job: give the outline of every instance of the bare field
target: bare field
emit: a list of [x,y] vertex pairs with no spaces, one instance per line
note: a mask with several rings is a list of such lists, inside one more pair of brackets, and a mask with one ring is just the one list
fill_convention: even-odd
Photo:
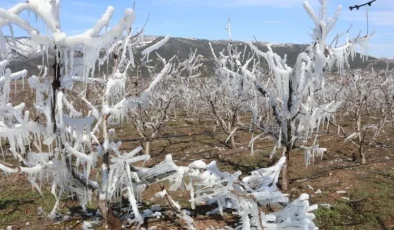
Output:
[[[315,164],[305,167],[304,160],[304,153],[297,148],[290,158],[290,197],[294,200],[300,193],[308,193],[312,204],[330,204],[330,209],[322,206],[315,212],[317,219],[316,224],[321,229],[394,229],[394,159],[390,143],[369,144],[366,151],[368,165],[361,165],[357,162],[352,161],[352,153],[357,150],[351,145],[338,138],[335,132],[322,134],[320,138],[320,146],[328,148],[328,152],[324,156],[323,160],[316,160]],[[227,137],[219,132],[212,134],[213,121],[200,122],[178,118],[178,120],[169,122],[161,133],[160,138],[152,142],[151,153],[152,158],[148,161],[148,165],[156,163],[162,160],[166,154],[171,154],[178,165],[186,165],[195,159],[202,159],[207,162],[216,160],[220,168],[230,171],[242,170],[244,176],[254,169],[271,165],[277,159],[268,159],[272,149],[272,143],[268,140],[257,141],[255,145],[255,154],[251,155],[248,146],[251,134],[245,131],[238,131],[236,137],[237,149],[230,149],[223,141]],[[54,200],[51,195],[49,185],[43,185],[43,194],[45,199],[36,191],[32,188],[25,175],[9,176],[0,175],[0,228],[11,226],[17,229],[81,229],[82,220],[94,220],[97,207],[93,202],[86,213],[77,206],[77,202],[64,196],[61,206],[62,215],[68,215],[70,219],[56,222],[47,219],[46,215],[52,208]],[[162,218],[152,218],[146,221],[145,228],[155,226],[159,229],[183,229],[183,224],[181,220],[177,219],[164,201],[153,197],[156,192],[160,191],[159,185],[153,185],[144,193],[141,210],[146,206],[156,204],[164,208]],[[237,221],[237,217],[227,211],[223,217],[219,215],[208,216],[204,214],[215,207],[202,206],[191,213],[199,230],[211,227],[233,226]],[[120,127],[116,127],[117,135],[115,139],[124,141],[121,150],[127,151],[140,145],[136,131],[128,124],[124,124]],[[186,209],[190,209],[188,191],[171,192],[172,197],[176,200]],[[103,221],[98,229],[106,229]],[[5,162],[12,162],[11,157],[6,157]],[[93,169],[92,176],[97,173]]]

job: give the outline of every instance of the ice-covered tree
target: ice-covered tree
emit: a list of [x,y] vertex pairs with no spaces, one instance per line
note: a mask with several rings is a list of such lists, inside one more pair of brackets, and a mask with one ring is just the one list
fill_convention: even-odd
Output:
[[370,142],[374,140],[385,132],[384,128],[389,124],[392,124],[393,120],[394,85],[393,71],[388,69],[378,72],[372,71],[372,72],[360,70],[349,71],[347,81],[344,85],[345,90],[343,92],[341,96],[344,103],[344,111],[343,116],[351,121],[353,125],[354,131],[347,131],[342,127],[338,125],[338,131],[340,135],[344,137],[345,141],[349,142],[354,145],[357,149],[353,154],[353,160],[356,161],[356,152],[359,154],[361,164],[366,164],[365,146]]
[[[214,58],[215,66],[215,75],[204,81],[198,91],[203,101],[207,103],[210,112],[216,121],[217,124],[220,128],[227,136],[226,142],[230,141],[230,148],[236,148],[235,138],[236,132],[242,125],[240,121],[240,117],[242,113],[251,111],[250,104],[257,95],[255,90],[254,81],[243,74],[241,66],[248,67],[251,63],[257,66],[256,62],[250,52],[247,54],[246,50],[248,46],[237,46],[237,44],[233,44],[230,28],[230,21],[226,28],[227,28],[229,35],[229,40],[226,48],[216,54],[211,44],[210,45],[211,51]],[[260,70],[253,68],[253,73],[257,72]]]
[[[133,158],[141,149],[135,150],[128,154],[122,154],[119,150],[119,143],[109,142],[109,124],[123,121],[128,111],[144,101],[161,79],[163,75],[157,75],[149,86],[141,92],[127,92],[126,87],[129,70],[135,68],[134,49],[138,40],[132,26],[135,18],[133,9],[126,9],[123,17],[111,28],[106,30],[114,12],[114,7],[108,7],[103,15],[92,28],[81,34],[69,37],[61,30],[59,18],[60,1],[30,0],[25,3],[20,3],[8,10],[0,9],[0,27],[9,26],[12,34],[12,26],[16,25],[27,32],[32,41],[40,45],[42,57],[41,74],[37,76],[33,75],[28,79],[29,85],[35,92],[34,109],[44,122],[31,118],[28,111],[24,111],[24,104],[13,106],[9,101],[9,82],[26,76],[26,71],[11,74],[9,69],[5,69],[6,61],[1,61],[2,84],[3,88],[2,102],[7,108],[1,118],[4,122],[4,129],[1,137],[9,143],[11,152],[20,162],[20,167],[9,167],[0,163],[1,170],[10,173],[16,173],[20,171],[27,174],[30,181],[39,192],[42,184],[47,178],[52,184],[51,192],[56,197],[56,203],[50,215],[55,218],[61,195],[67,193],[77,197],[83,209],[94,197],[95,193],[99,192],[99,206],[104,219],[111,215],[108,205],[110,201],[120,202],[122,197],[119,192],[128,191],[128,200],[134,212],[136,222],[140,224],[144,221],[139,213],[136,201],[136,186],[133,182],[136,176],[130,170],[130,163],[148,159],[149,155]],[[45,35],[20,16],[23,11],[31,12],[45,24],[49,32]],[[96,104],[84,98],[86,90],[93,84],[98,84],[100,98]],[[89,113],[85,115],[69,99],[72,93],[78,93]],[[142,51],[143,59],[148,61],[149,53],[157,49],[169,39],[168,37]],[[98,167],[97,162],[101,163],[101,183],[91,179],[91,168]],[[101,74],[100,68],[110,65],[112,59],[115,59],[112,68],[105,74]],[[75,87],[78,83],[83,85],[81,93]],[[33,141],[35,148],[25,149]],[[75,57],[77,52],[82,53],[82,57]]]
[[[9,142],[10,146],[10,150],[14,156],[19,157],[19,159],[23,159],[28,151],[30,150],[25,147],[30,141],[27,127],[23,127],[19,122],[28,122],[29,116],[29,112],[25,112],[26,103],[22,103],[18,105],[13,105],[10,100],[11,83],[18,80],[23,79],[27,76],[27,71],[23,70],[15,73],[12,73],[10,69],[6,68],[9,63],[6,59],[0,62],[0,100],[1,105],[0,116],[0,123],[1,129],[0,136],[2,140],[5,139]],[[35,127],[30,127],[33,129]]]
[[[144,98],[144,103],[139,104],[130,112],[129,119],[139,134],[143,138],[145,154],[149,154],[151,142],[157,138],[160,132],[164,127],[166,122],[170,119],[170,112],[174,111],[176,117],[176,107],[181,105],[187,108],[188,103],[186,95],[188,95],[189,85],[188,79],[198,76],[198,67],[202,65],[195,61],[196,50],[184,61],[177,60],[177,63],[175,62],[176,56],[167,61],[158,55],[164,67],[158,75],[163,78],[156,86],[151,93]],[[149,71],[154,72],[154,70]]]
[[[365,49],[371,35],[361,36],[360,34],[351,40],[346,34],[346,39],[344,45],[332,47],[328,41],[329,34],[335,26],[340,14],[342,7],[339,6],[334,16],[329,18],[327,15],[327,7],[328,1],[324,0],[320,0],[320,10],[317,14],[312,8],[306,0],[304,6],[306,12],[312,20],[315,26],[312,32],[312,41],[306,50],[298,55],[296,62],[293,67],[287,66],[286,57],[281,57],[277,54],[268,46],[268,52],[262,52],[251,42],[248,44],[256,56],[266,60],[270,70],[274,75],[275,89],[266,88],[261,82],[256,81],[257,90],[265,97],[269,99],[269,103],[274,120],[274,124],[269,127],[265,125],[260,125],[260,128],[263,132],[272,134],[277,140],[277,146],[283,146],[283,155],[286,156],[287,160],[283,167],[282,189],[287,190],[289,181],[288,166],[291,151],[296,141],[304,141],[313,136],[314,132],[319,129],[320,124],[331,116],[337,110],[341,103],[340,101],[332,101],[322,104],[315,100],[317,94],[324,93],[326,81],[325,76],[326,72],[335,67],[339,72],[343,71],[345,67],[349,65],[349,57],[353,58],[355,54],[357,45]],[[243,68],[244,74],[254,79],[254,75],[247,68]],[[325,150],[315,146],[314,150],[318,152]]]
[[[58,209],[62,196],[66,194],[76,198],[84,209],[89,202],[96,201],[103,219],[108,222],[110,229],[122,229],[122,221],[111,212],[111,204],[126,204],[131,217],[129,223],[141,226],[145,218],[150,216],[149,212],[140,212],[139,205],[141,194],[149,185],[163,181],[168,181],[170,191],[180,188],[185,188],[190,192],[192,209],[202,204],[216,204],[220,213],[226,208],[235,210],[242,223],[237,229],[281,229],[285,228],[302,229],[317,229],[313,222],[314,215],[310,213],[317,206],[310,206],[306,193],[279,212],[268,214],[263,211],[264,205],[280,202],[288,202],[287,196],[278,191],[276,186],[281,167],[286,161],[286,157],[282,157],[276,165],[267,169],[259,169],[253,172],[251,176],[239,179],[241,172],[230,173],[219,171],[215,161],[207,164],[200,160],[195,161],[185,167],[175,165],[170,154],[166,156],[164,161],[149,168],[140,166],[151,157],[147,154],[139,154],[143,148],[139,147],[129,152],[120,151],[121,142],[114,143],[110,137],[113,132],[108,126],[125,121],[128,114],[141,105],[149,106],[149,98],[167,77],[180,72],[171,72],[172,64],[163,59],[164,67],[147,87],[137,91],[127,88],[130,70],[135,68],[134,51],[138,40],[133,30],[134,13],[133,9],[126,9],[124,16],[110,29],[106,30],[114,11],[111,6],[91,29],[80,35],[68,36],[60,29],[59,10],[60,2],[56,0],[30,0],[25,3],[20,3],[8,10],[0,9],[0,27],[15,25],[25,30],[32,40],[41,46],[42,62],[40,74],[28,78],[29,87],[35,92],[34,109],[41,119],[32,119],[23,104],[15,106],[9,100],[10,81],[17,80],[26,76],[26,70],[13,74],[5,68],[7,61],[0,62],[0,83],[3,89],[0,96],[1,103],[6,106],[0,111],[0,136],[10,144],[10,152],[18,160],[19,165],[0,164],[0,169],[6,173],[25,173],[32,185],[41,193],[42,184],[48,181],[56,201],[50,217],[54,218],[58,217]],[[156,196],[165,198],[176,214],[185,221],[189,229],[195,228],[189,213],[170,197],[163,186]],[[49,35],[45,35],[20,16],[23,11],[29,11],[45,23]],[[142,51],[142,63],[149,62],[150,53],[168,41],[169,36]],[[189,77],[195,76],[194,67],[199,66],[185,63],[181,70],[186,69],[189,73]],[[89,90],[94,85],[97,91],[96,98],[89,98]],[[92,174],[92,168],[98,168],[96,178]],[[82,53],[81,57],[75,57],[75,53]],[[83,102],[71,101],[70,97]],[[35,147],[27,148],[32,142]],[[108,70],[103,74],[103,67]]]

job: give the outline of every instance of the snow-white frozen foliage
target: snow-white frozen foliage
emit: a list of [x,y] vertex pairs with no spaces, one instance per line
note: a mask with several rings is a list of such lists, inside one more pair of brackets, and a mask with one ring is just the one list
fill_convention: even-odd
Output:
[[[289,161],[291,150],[297,140],[302,142],[308,145],[308,139],[317,133],[321,125],[330,120],[332,115],[336,112],[342,103],[340,100],[323,101],[317,100],[319,94],[325,95],[326,73],[335,67],[340,75],[349,64],[348,61],[350,57],[354,58],[356,47],[366,48],[371,34],[364,36],[359,35],[353,39],[349,39],[348,33],[344,45],[337,47],[331,47],[327,41],[328,36],[334,27],[339,17],[342,6],[338,7],[334,17],[327,17],[327,0],[319,0],[321,6],[318,14],[314,11],[307,1],[304,2],[304,7],[306,12],[312,20],[315,26],[312,32],[312,42],[305,51],[299,54],[293,68],[287,65],[286,54],[283,58],[276,54],[268,45],[268,51],[263,52],[253,43],[249,41],[249,46],[253,53],[261,59],[266,61],[270,71],[273,76],[274,88],[267,87],[266,81],[261,81],[256,74],[241,66],[238,67],[244,69],[244,75],[254,80],[258,91],[267,99],[273,118],[271,124],[264,123],[260,122],[259,127],[264,133],[269,134],[277,140],[277,144],[274,147],[273,154],[277,148],[283,148],[283,153]],[[315,145],[311,147],[306,147],[306,164],[310,163],[314,152],[321,154],[326,150]],[[282,188],[287,191],[288,181],[288,167],[286,162],[283,173]]]
[[[192,161],[188,166],[177,166],[169,154],[164,161],[149,168],[143,166],[150,158],[148,151],[141,155],[141,146],[129,151],[120,151],[122,143],[113,141],[116,131],[111,127],[132,118],[142,137],[154,138],[167,118],[167,114],[153,113],[148,120],[140,119],[141,114],[147,114],[144,109],[154,106],[162,110],[168,108],[175,95],[192,95],[196,86],[191,86],[190,82],[198,78],[199,56],[193,51],[187,60],[175,63],[175,57],[167,60],[159,56],[164,68],[152,73],[151,83],[141,90],[132,90],[129,85],[130,73],[138,67],[149,64],[152,53],[169,40],[168,36],[142,51],[142,60],[134,60],[134,54],[141,41],[132,26],[135,18],[133,9],[126,9],[123,16],[111,28],[107,28],[114,13],[114,8],[110,6],[92,28],[79,35],[69,36],[61,30],[59,15],[60,0],[30,0],[25,3],[19,3],[10,9],[0,9],[0,27],[9,27],[12,34],[14,25],[26,31],[32,41],[40,46],[42,58],[38,76],[34,75],[28,78],[28,86],[35,92],[34,105],[34,120],[24,103],[14,106],[10,100],[10,82],[26,78],[28,74],[25,70],[13,73],[7,68],[8,60],[0,60],[0,139],[9,142],[9,151],[19,163],[19,167],[0,162],[0,169],[6,173],[25,173],[33,186],[41,193],[42,184],[49,180],[56,202],[50,216],[56,217],[61,198],[65,194],[75,196],[84,209],[89,202],[97,201],[102,217],[109,222],[110,204],[118,204],[127,199],[132,217],[129,223],[141,226],[147,216],[154,216],[148,211],[141,211],[139,205],[143,193],[150,184],[166,181],[170,185],[157,193],[155,197],[165,199],[171,208],[187,225],[189,229],[197,229],[189,212],[170,197],[171,192],[181,188],[189,191],[191,208],[195,209],[202,205],[210,204],[217,207],[206,214],[223,213],[225,209],[231,209],[240,218],[240,225],[234,229],[315,229],[313,210],[318,206],[309,204],[308,195],[304,194],[292,202],[276,186],[281,169],[286,165],[288,156],[284,156],[272,167],[256,170],[240,180],[241,172],[222,172],[214,161],[207,163],[201,160]],[[214,85],[208,80],[203,83],[212,86],[204,89],[207,93],[199,95],[207,97],[218,123],[228,135],[227,141],[233,138],[239,124],[239,112],[252,112],[252,123],[277,139],[276,149],[284,146],[288,152],[296,139],[306,140],[319,130],[319,125],[330,119],[342,102],[333,100],[322,104],[315,101],[315,94],[324,93],[325,71],[335,66],[341,72],[348,63],[348,57],[354,54],[354,46],[366,44],[370,36],[347,39],[343,46],[331,47],[326,44],[327,35],[332,30],[339,15],[340,7],[333,18],[326,18],[327,1],[321,0],[322,8],[319,18],[306,1],[303,5],[316,26],[312,34],[313,42],[304,53],[300,53],[294,67],[287,66],[286,59],[274,53],[269,46],[267,52],[261,52],[252,42],[244,47],[244,53],[229,43],[227,51],[217,54],[212,50],[217,68]],[[46,35],[20,16],[25,11],[32,13],[46,25],[48,31]],[[264,124],[259,113],[269,108],[277,126],[274,130]],[[316,154],[320,157],[324,150],[315,143],[310,147],[305,147],[307,164]],[[273,213],[266,213],[264,207],[276,203],[287,204],[283,210]],[[265,80],[266,72],[260,68],[260,59],[267,62],[273,78]],[[0,32],[0,45],[1,57],[7,57],[4,35]],[[147,137],[143,131],[144,126],[150,127],[155,135]],[[190,107],[191,100],[184,96],[180,101]],[[95,89],[98,97],[90,98],[88,93]],[[85,222],[82,227],[88,229],[92,227],[91,222]],[[251,50],[250,55],[246,55],[245,49]],[[76,106],[77,102],[83,105],[83,109]],[[180,88],[176,85],[189,86]]]

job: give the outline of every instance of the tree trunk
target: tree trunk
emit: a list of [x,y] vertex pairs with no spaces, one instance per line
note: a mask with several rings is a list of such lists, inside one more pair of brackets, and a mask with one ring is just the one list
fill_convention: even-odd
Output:
[[364,152],[361,144],[360,143],[359,151],[361,164],[364,165],[366,164],[366,160]]
[[362,147],[364,142],[365,134],[366,136],[366,131],[362,131],[361,124],[361,114],[359,110],[357,113],[357,126],[358,136],[359,144],[358,149],[360,157],[360,162],[362,165],[366,164],[366,160],[365,155],[363,151],[363,147]]
[[105,200],[100,200],[98,206],[100,211],[103,218],[107,223],[110,230],[121,230],[122,228],[122,223],[120,219],[113,214],[110,208],[108,208],[107,203]]
[[121,230],[122,228],[122,223],[120,219],[113,214],[111,210],[109,210],[107,216],[107,222],[110,230]]
[[54,72],[54,76],[52,80],[52,94],[51,115],[52,122],[53,128],[53,132],[55,135],[57,130],[56,117],[56,106],[57,94],[61,86],[60,77],[61,79],[61,68],[59,58],[60,58],[60,54],[57,50],[57,48],[55,45],[55,58],[54,63],[52,66]]
[[357,161],[356,152],[353,152],[352,155],[352,160],[353,162]]
[[146,141],[144,145],[144,153],[149,155],[150,153],[150,141]]
[[230,137],[231,143],[231,149],[235,149],[236,147],[236,145],[234,135],[236,134],[234,134]]
[[177,120],[177,110],[178,109],[174,108],[174,119]]
[[289,159],[291,148],[286,148],[285,157],[286,155],[286,160],[283,166],[282,167],[282,191],[288,191],[289,179],[288,169],[289,167]]
[[[117,230],[122,228],[122,223],[120,219],[112,214],[110,207],[108,207],[107,197],[106,197],[108,185],[109,163],[109,150],[106,148],[104,148],[103,161],[102,169],[101,174],[102,179],[101,180],[101,188],[98,205],[99,209],[100,209],[101,215],[105,221],[107,221],[109,229],[113,230]],[[107,126],[108,115],[103,116],[103,134],[104,140],[108,139],[108,135]]]

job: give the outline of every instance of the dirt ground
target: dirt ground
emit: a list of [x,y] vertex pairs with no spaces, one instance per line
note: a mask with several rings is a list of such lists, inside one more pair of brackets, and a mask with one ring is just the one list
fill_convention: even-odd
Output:
[[[320,146],[328,149],[322,160],[316,159],[314,164],[306,167],[304,163],[304,153],[300,150],[295,149],[291,155],[290,164],[290,177],[291,181],[289,195],[293,199],[302,193],[309,193],[311,204],[320,204],[319,209],[315,212],[316,218],[315,222],[320,229],[394,229],[394,159],[390,145],[382,145],[370,144],[366,150],[368,165],[362,165],[352,160],[352,153],[357,150],[352,146],[333,134],[325,134],[320,137]],[[223,142],[225,138],[224,134],[209,135],[212,123],[207,121],[204,125],[183,120],[169,122],[160,136],[184,135],[180,137],[158,139],[152,143],[152,158],[148,163],[153,164],[162,160],[166,154],[171,153],[177,164],[186,165],[195,159],[203,159],[207,162],[215,160],[222,169],[230,171],[241,170],[245,176],[252,170],[272,164],[275,161],[268,158],[272,148],[272,143],[266,140],[258,142],[255,146],[255,155],[250,155],[250,150],[247,146],[251,134],[244,131],[238,132],[236,137],[237,149],[230,149]],[[83,212],[76,202],[64,197],[61,206],[61,213],[70,217],[65,221],[51,221],[46,218],[47,214],[51,211],[54,200],[51,194],[49,185],[43,185],[43,197],[32,188],[25,175],[9,176],[0,175],[0,229],[11,225],[15,229],[81,229],[81,225],[84,220],[93,220],[97,218],[94,214],[97,208],[95,204],[91,204],[87,212]],[[203,213],[215,207],[199,207],[193,217],[198,229],[215,228],[237,224],[237,217],[227,211],[223,217],[219,215],[208,216]],[[183,229],[183,224],[169,209],[161,211],[164,215],[160,218],[152,218],[146,221],[145,228],[158,229]],[[139,141],[129,141],[139,137],[128,124],[117,128],[118,139],[124,141],[122,149],[126,151],[138,146]],[[151,198],[155,192],[160,191],[159,185],[154,185],[145,193],[142,206],[156,204],[166,208],[167,204],[163,201]],[[180,202],[183,208],[190,209],[187,192],[171,192],[174,199]],[[105,229],[105,223],[101,223],[96,229]],[[6,157],[5,162],[12,162],[11,157]]]
[[[392,152],[394,146],[392,142],[394,134],[391,127],[381,139],[370,143],[366,148],[367,164],[362,166],[356,161],[352,161],[352,155],[357,149],[334,133],[321,133],[319,140],[320,146],[328,149],[322,160],[316,159],[313,165],[305,166],[303,150],[296,149],[292,152],[290,160],[290,196],[293,200],[302,193],[309,193],[311,204],[319,204],[319,209],[314,212],[316,216],[315,224],[321,229],[394,229],[394,156]],[[229,171],[241,170],[245,176],[253,170],[271,165],[276,159],[268,159],[273,147],[272,141],[266,139],[255,143],[255,154],[251,156],[248,144],[252,134],[241,129],[236,135],[237,149],[230,149],[224,142],[226,136],[218,130],[213,136],[212,132],[213,120],[200,123],[196,120],[184,119],[179,118],[168,123],[160,134],[161,138],[154,141],[151,147],[151,158],[148,162],[148,166],[163,160],[166,154],[172,154],[176,164],[184,166],[197,159],[202,159],[207,162],[215,160],[221,169]],[[94,203],[88,206],[87,212],[83,212],[76,202],[68,197],[63,197],[60,209],[62,216],[68,216],[68,220],[56,221],[48,220],[47,215],[54,205],[54,199],[50,192],[50,184],[42,185],[43,196],[33,189],[25,175],[5,175],[0,172],[0,229],[6,229],[8,225],[16,229],[81,229],[84,220],[92,221],[99,218],[95,215],[97,207]],[[159,185],[148,187],[141,205],[141,210],[146,206],[156,204],[164,207],[162,218],[153,218],[146,220],[145,229],[184,229],[184,223],[175,217],[164,200],[151,199],[154,193],[160,191]],[[233,215],[228,210],[223,217],[219,215],[208,216],[204,214],[215,207],[199,207],[192,215],[198,229],[215,228],[226,226],[234,226],[238,221],[237,217]],[[121,150],[128,151],[140,145],[138,134],[129,123],[116,128],[117,135],[116,139],[124,141]],[[183,208],[190,209],[187,192],[171,192],[172,197],[181,204]],[[27,87],[21,93],[24,97],[16,97],[15,104],[19,101],[28,101],[31,96]],[[0,154],[0,162],[15,162],[12,158],[6,155],[3,159]],[[106,224],[100,221],[96,229],[106,229]]]

